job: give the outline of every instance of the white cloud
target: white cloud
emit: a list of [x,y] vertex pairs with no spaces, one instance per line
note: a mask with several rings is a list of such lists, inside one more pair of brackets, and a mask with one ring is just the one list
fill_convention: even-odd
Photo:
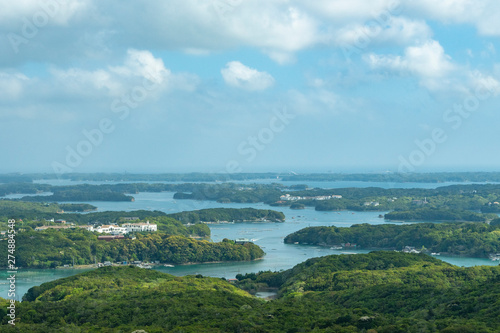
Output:
[[436,19],[446,23],[469,23],[475,25],[481,35],[500,36],[500,22],[498,18],[500,14],[500,2],[496,0],[439,0],[441,1],[428,0],[410,1],[408,0],[403,3],[405,10],[429,19]]
[[442,46],[436,41],[432,40],[426,42],[422,45],[409,47],[406,48],[403,56],[369,54],[365,59],[373,68],[378,68],[387,69],[402,73],[408,73],[419,77],[423,85],[431,89],[439,89],[441,84],[445,83],[447,78],[456,68],[451,59],[445,52]]
[[436,41],[429,41],[420,46],[408,47],[405,51],[406,64],[403,66],[407,66],[409,70],[418,74],[424,77],[441,77],[445,76],[452,71],[455,67],[451,62],[451,57],[445,54],[443,47]]
[[335,36],[335,42],[340,45],[350,45],[362,49],[370,45],[390,44],[395,45],[405,45],[412,44],[416,41],[421,40],[426,40],[431,37],[432,32],[428,25],[423,21],[412,20],[404,17],[397,17],[391,16],[382,24],[375,21],[371,21],[361,24],[349,25],[339,29]]
[[130,49],[127,52],[127,57],[124,63],[124,66],[112,68],[110,70],[125,76],[138,76],[160,82],[166,79],[172,73],[165,66],[163,60],[160,58],[155,58],[150,51]]
[[[0,39],[0,48],[7,51],[0,54],[0,66],[8,67],[21,62],[47,61],[59,64],[70,59],[117,56],[129,48],[181,51],[192,54],[207,54],[211,52],[241,47],[250,47],[258,49],[280,64],[293,63],[296,52],[319,46],[352,43],[370,27],[380,25],[381,31],[373,37],[373,47],[390,45],[403,46],[413,45],[431,38],[432,33],[426,22],[430,19],[448,23],[466,23],[475,25],[480,33],[486,35],[500,36],[500,3],[496,0],[400,0],[350,0],[319,0],[306,2],[299,0],[204,1],[192,0],[148,1],[130,0],[125,7],[120,1],[97,2],[93,0],[43,0],[22,0],[16,1],[0,0],[0,33],[15,33],[21,35],[24,20],[33,21],[33,16],[38,13],[46,14],[50,17],[49,22],[32,38],[28,38],[28,44],[19,44],[20,54],[9,52],[11,48],[7,39]],[[58,4],[47,9],[41,4]],[[52,11],[57,13],[53,15],[47,14]]]
[[109,71],[100,69],[99,70],[91,71],[75,68],[64,70],[53,68],[51,72],[55,81],[55,84],[60,85],[63,90],[67,93],[81,95],[94,95],[99,93],[112,96],[117,96],[124,93],[125,89],[123,83],[116,79]]
[[22,94],[24,90],[24,86],[30,82],[29,78],[22,74],[18,73],[12,74],[0,72],[0,98],[5,101],[6,100],[15,100],[19,98]]
[[116,97],[130,92],[131,89],[142,86],[155,86],[154,91],[150,91],[148,95],[153,95],[160,91],[170,90],[172,89],[193,91],[199,83],[199,78],[195,75],[187,73],[172,74],[170,70],[166,68],[161,58],[155,58],[151,52],[144,50],[129,49],[123,65],[90,71],[78,68],[71,68],[66,70],[54,69],[51,71],[56,83],[62,86],[68,92],[74,94],[93,94]]
[[478,71],[473,71],[469,73],[469,78],[472,86],[475,91],[479,91],[486,90],[490,92],[495,96],[500,95],[500,83],[497,79],[490,75],[485,74]]
[[317,15],[338,21],[342,24],[354,21],[366,21],[374,18],[384,13],[388,13],[392,15],[399,13],[398,1],[390,0],[373,0],[369,1],[363,0],[352,0],[348,1],[342,0],[318,0],[314,1],[308,1],[304,6],[310,9]]
[[68,24],[70,20],[90,7],[92,1],[84,0],[74,0],[70,1],[64,0],[46,0],[42,1],[36,0],[20,0],[14,1],[4,0],[0,0],[0,23],[13,25],[17,22],[22,22],[22,26],[27,25],[31,25],[37,28],[42,28],[46,26],[57,25],[63,26]]
[[260,72],[255,69],[248,67],[237,61],[233,61],[226,64],[226,67],[221,70],[221,73],[226,83],[231,86],[246,90],[253,91],[264,90],[269,88],[273,85],[275,81],[273,77],[266,72]]
[[162,60],[153,56],[149,51],[131,49],[126,55],[121,66],[110,66],[91,70],[75,67],[64,69],[53,67],[48,70],[48,77],[43,79],[18,73],[0,72],[0,97],[4,102],[0,110],[0,116],[7,117],[29,118],[33,119],[47,117],[62,121],[66,119],[73,121],[78,113],[78,119],[90,112],[108,112],[113,101],[117,99],[121,100],[126,96],[132,96],[137,104],[161,98],[173,91],[186,92],[190,93],[197,89],[200,82],[199,76],[188,73],[173,73],[166,68]]

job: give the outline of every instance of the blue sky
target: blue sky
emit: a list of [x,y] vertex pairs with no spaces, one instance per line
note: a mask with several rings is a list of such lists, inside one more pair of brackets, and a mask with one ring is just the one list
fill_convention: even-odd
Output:
[[342,172],[500,170],[500,158],[497,149],[500,138],[499,124],[500,64],[497,53],[500,49],[500,2],[491,0],[420,0],[318,0],[314,1],[282,0],[225,0],[117,1],[74,0],[15,1],[0,0],[3,9],[0,15],[0,172],[164,172],[255,172],[259,171]]

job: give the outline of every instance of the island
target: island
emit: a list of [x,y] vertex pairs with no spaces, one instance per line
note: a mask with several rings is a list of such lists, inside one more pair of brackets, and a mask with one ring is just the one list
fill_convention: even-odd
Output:
[[[37,231],[31,231],[19,232],[16,236],[16,242],[24,245],[18,247],[16,251],[16,266],[22,268],[43,268],[70,267],[85,265],[98,265],[106,262],[124,264],[135,262],[142,262],[164,264],[179,264],[228,261],[246,261],[258,259],[264,256],[263,249],[250,242],[240,244],[232,240],[226,239],[217,243],[204,240],[193,239],[185,226],[170,233],[157,232],[151,233],[136,233],[133,237],[121,236],[101,236],[81,228],[48,229]],[[8,241],[0,241],[0,251],[7,253]]]
[[342,248],[375,249],[389,249],[393,250],[444,254],[470,257],[487,258],[500,252],[500,225],[489,225],[485,223],[419,223],[403,225],[387,224],[378,225],[362,224],[345,227],[326,226],[305,228],[286,236],[284,242],[290,244],[300,244],[328,246]]
[[[206,223],[226,221],[284,222],[285,217],[283,213],[270,210],[246,209],[209,209],[171,214],[155,211],[111,212],[102,212],[83,214],[63,213],[62,208],[72,208],[66,204],[47,204],[6,200],[0,202],[0,224],[7,228],[7,222],[12,213],[23,217],[16,220],[16,242],[24,245],[17,248],[16,257],[18,267],[29,268],[53,268],[66,266],[70,267],[102,263],[157,262],[163,264],[177,264],[232,261],[246,261],[258,259],[264,256],[262,249],[250,241],[244,241],[225,239],[218,243],[209,241],[211,231]],[[5,233],[0,236],[0,251],[7,251],[9,235]],[[88,209],[86,205],[75,204],[74,209]]]
[[113,201],[134,200],[132,194],[143,192],[172,192],[175,200],[207,200],[222,203],[257,203],[262,202],[271,206],[288,207],[295,209],[313,208],[318,211],[363,211],[388,212],[385,216],[387,220],[415,221],[456,221],[487,222],[497,217],[496,213],[500,213],[500,184],[473,184],[444,186],[433,189],[414,188],[408,189],[397,188],[385,189],[376,187],[327,189],[309,188],[305,185],[261,184],[215,183],[155,183],[151,184],[141,183],[121,183],[117,184],[56,186],[33,183],[8,183],[0,185],[0,194],[34,194],[42,192],[52,192],[52,195],[33,195],[24,197],[20,201],[40,202],[109,200]]
[[213,208],[211,209],[205,209],[169,214],[168,216],[178,220],[184,223],[196,223],[203,222],[207,223],[234,222],[285,222],[285,215],[281,212],[271,210],[248,208],[233,209],[231,208]]
[[[97,208],[88,204],[69,204],[47,203],[29,202],[13,200],[0,200],[0,230],[5,230],[9,218],[15,217],[19,220],[22,220],[22,226],[33,229],[40,226],[48,225],[55,220],[60,219],[79,225],[85,225],[102,223],[115,224],[131,220],[141,220],[165,218],[169,217],[168,224],[174,219],[183,224],[197,224],[203,222],[208,223],[225,221],[226,222],[285,222],[285,215],[281,212],[265,209],[243,208],[238,209],[226,208],[215,208],[198,210],[169,214],[159,211],[138,210],[129,212],[117,211],[91,212]],[[157,221],[160,225],[159,230],[162,230],[162,219]],[[86,214],[74,213],[76,212],[90,212]]]

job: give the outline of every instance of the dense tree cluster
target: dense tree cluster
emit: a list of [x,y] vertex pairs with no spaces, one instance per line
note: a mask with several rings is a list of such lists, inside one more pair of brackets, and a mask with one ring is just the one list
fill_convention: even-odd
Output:
[[216,208],[212,209],[206,209],[182,212],[167,215],[184,223],[214,222],[222,221],[231,222],[257,221],[262,220],[280,222],[284,222],[285,218],[284,213],[271,210],[267,210],[250,208],[235,209],[229,208]]
[[414,247],[419,250],[423,248],[429,252],[443,253],[473,257],[486,257],[490,254],[500,252],[500,225],[493,226],[483,223],[417,223],[419,224],[399,225],[388,224],[382,225],[374,225],[364,224],[348,227],[311,227],[300,230],[285,237],[285,243],[292,243],[326,245],[339,245],[347,243],[355,243],[357,247],[368,249],[388,249],[401,250],[406,246]]
[[174,194],[174,199],[210,200],[225,203],[235,202],[236,203],[253,203],[262,202],[270,204],[278,201],[283,192],[282,191],[283,185],[276,184],[266,185],[258,184],[246,185],[242,185],[231,183],[226,183],[222,184],[199,184],[188,193],[182,192],[178,192]]
[[388,220],[411,221],[458,221],[481,222],[485,222],[495,218],[499,215],[477,213],[472,211],[462,210],[454,210],[447,208],[417,208],[417,209],[401,211],[395,211],[385,214],[384,218]]
[[2,320],[2,332],[49,332],[53,331],[106,332],[143,330],[150,332],[336,332],[344,333],[469,332],[494,333],[500,330],[500,267],[480,267],[460,268],[440,261],[428,256],[390,252],[375,252],[365,255],[345,255],[314,258],[283,272],[263,272],[238,276],[241,288],[259,283],[278,288],[278,299],[264,302],[220,279],[197,276],[176,277],[159,272],[131,267],[107,267],[46,283],[30,289],[21,302],[16,304],[17,321],[15,328],[7,324],[7,300],[0,300],[0,316]]
[[[197,224],[201,221],[207,222],[228,221],[256,221],[264,219],[271,221],[282,222],[286,219],[283,213],[271,210],[247,208],[235,209],[218,208],[169,214],[159,211],[150,211],[142,210],[129,212],[121,211],[114,211],[96,212],[85,214],[67,213],[71,211],[86,211],[96,209],[90,204],[66,204],[26,202],[22,201],[0,200],[0,227],[3,223],[6,229],[6,221],[10,218],[25,220],[20,224],[24,227],[33,229],[39,226],[50,224],[46,220],[61,219],[80,225],[120,224],[131,221],[125,220],[133,217],[143,221],[149,220],[158,224],[160,230],[168,233],[169,229],[179,224],[189,224]],[[197,225],[187,228],[194,231],[190,234],[204,237],[210,235],[210,229],[205,225]]]
[[[16,235],[16,243],[23,245],[16,248],[16,266],[26,268],[53,268],[64,265],[84,265],[107,261],[113,262],[134,261],[142,261],[180,264],[192,262],[231,261],[244,261],[256,259],[262,257],[264,253],[258,246],[250,243],[242,245],[229,240],[217,243],[204,240],[197,240],[187,237],[188,232],[185,228],[178,230],[178,234],[168,234],[160,232],[145,234],[137,234],[135,239],[123,239],[108,241],[98,240],[97,235],[82,229],[34,231],[21,232]],[[7,254],[7,242],[3,240],[0,244],[0,250]]]
[[83,190],[75,189],[62,190],[51,188],[55,192],[51,195],[45,196],[26,196],[21,199],[24,201],[47,202],[55,202],[78,201],[112,201],[116,202],[125,201],[134,201],[134,197],[125,194],[111,191],[94,191],[88,192]]
[[[132,194],[140,192],[175,192],[174,199],[210,200],[225,203],[252,203],[263,202],[271,205],[282,206],[301,205],[314,207],[318,211],[350,210],[355,211],[394,211],[401,218],[422,220],[415,214],[409,213],[425,207],[429,210],[420,210],[433,219],[433,215],[444,215],[446,220],[482,221],[491,219],[492,215],[477,215],[476,212],[489,213],[500,213],[500,184],[477,184],[445,186],[434,189],[400,189],[386,189],[374,187],[358,188],[320,189],[321,188],[308,189],[303,185],[286,186],[279,184],[255,184],[247,185],[232,183],[187,183],[175,184],[155,183],[151,184],[141,183],[122,183],[118,184],[55,186],[44,184],[21,183],[19,184],[0,184],[0,194],[54,192],[49,196],[31,196],[22,198],[22,200],[44,202],[63,201],[84,201],[101,200],[114,201],[133,200]],[[327,200],[304,199],[296,201],[287,201],[280,198],[283,194],[292,194],[299,197],[309,197],[339,195],[343,197]]]

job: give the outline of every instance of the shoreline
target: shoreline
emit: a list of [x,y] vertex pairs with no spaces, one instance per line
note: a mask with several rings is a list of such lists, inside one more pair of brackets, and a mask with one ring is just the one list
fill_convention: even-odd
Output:
[[[492,261],[489,257],[474,257],[456,254],[451,253],[447,252],[437,252],[440,254],[435,255],[431,254],[436,252],[428,251],[423,252],[417,252],[428,255],[438,259],[439,256],[450,257],[460,258],[479,259],[488,259]],[[337,249],[342,251],[355,250],[364,250],[372,252],[373,251],[391,251],[407,253],[402,250],[397,250],[393,248],[367,248],[357,247],[355,248],[347,248]],[[297,244],[293,243],[284,243],[289,245],[312,246],[318,246],[322,247],[327,248],[334,246],[339,246],[334,244],[313,244],[309,243],[307,244],[301,243]]]
[[[113,264],[109,266],[99,266],[95,264],[88,264],[86,265],[77,265],[73,266],[65,267],[60,266],[55,268],[36,268],[30,267],[26,268],[20,267],[17,269],[23,270],[27,269],[32,270],[30,269],[45,270],[65,270],[78,269],[76,270],[92,269],[104,267],[110,267],[135,266],[142,265],[140,264]],[[254,261],[262,260],[265,258],[263,257],[254,259],[241,261],[220,261],[198,262],[190,262],[178,264],[166,263],[155,264],[147,263],[141,263],[144,265],[150,266],[151,268],[164,267],[164,265],[175,265],[172,267],[166,267],[167,268],[171,268],[179,266],[186,266],[195,265],[210,264],[233,263],[253,262]],[[2,270],[8,270],[7,266],[2,268]]]

